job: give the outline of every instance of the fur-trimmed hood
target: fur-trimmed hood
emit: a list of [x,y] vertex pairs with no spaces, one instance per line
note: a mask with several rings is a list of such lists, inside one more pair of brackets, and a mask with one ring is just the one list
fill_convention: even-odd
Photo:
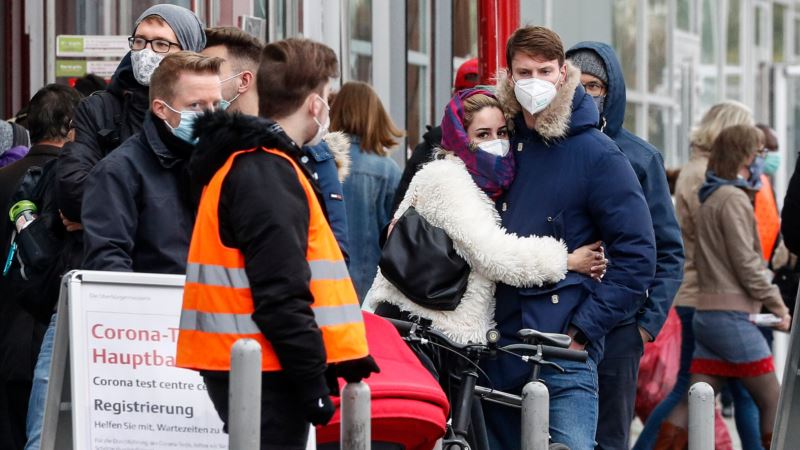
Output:
[[[572,112],[582,106],[587,96],[583,88],[580,84],[580,70],[567,60],[567,76],[562,85],[558,90],[556,96],[548,107],[536,115],[537,119],[533,130],[537,133],[546,141],[561,139],[588,126],[595,127],[599,120],[599,114],[593,103],[591,105],[594,109],[594,115],[590,111],[577,117]],[[510,119],[514,119],[521,115],[522,108],[515,96],[513,82],[506,71],[499,71],[496,81],[496,95],[504,110],[505,115]],[[592,101],[589,96],[588,101]]]
[[343,183],[350,173],[351,160],[349,152],[350,144],[350,140],[347,134],[339,131],[329,133],[322,138],[327,144],[336,164],[339,181]]

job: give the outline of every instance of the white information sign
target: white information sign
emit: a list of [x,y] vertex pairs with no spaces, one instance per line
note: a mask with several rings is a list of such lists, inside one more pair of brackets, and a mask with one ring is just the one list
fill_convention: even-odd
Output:
[[121,58],[129,51],[128,36],[118,35],[59,35],[57,38],[57,44],[56,55],[59,57],[112,57]]
[[81,272],[70,279],[70,359],[72,387],[74,447],[78,449],[97,449],[136,450],[169,448],[182,449],[226,449],[228,436],[222,432],[222,424],[209,398],[202,379],[197,372],[174,367],[183,284],[183,276],[89,272]]

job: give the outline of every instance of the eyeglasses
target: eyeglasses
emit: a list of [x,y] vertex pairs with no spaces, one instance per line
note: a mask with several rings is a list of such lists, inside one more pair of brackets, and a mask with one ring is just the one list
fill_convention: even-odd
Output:
[[606,89],[605,85],[599,82],[595,81],[591,81],[583,85],[585,91],[591,95],[602,95],[603,91]]
[[154,39],[150,40],[139,37],[129,37],[128,40],[129,46],[131,50],[136,51],[142,50],[146,48],[147,44],[149,44],[154,52],[159,53],[169,53],[171,46],[177,46],[180,50],[180,44],[161,39]]
[[763,148],[756,150],[756,154],[759,156],[766,156],[768,152],[768,149],[766,148]]

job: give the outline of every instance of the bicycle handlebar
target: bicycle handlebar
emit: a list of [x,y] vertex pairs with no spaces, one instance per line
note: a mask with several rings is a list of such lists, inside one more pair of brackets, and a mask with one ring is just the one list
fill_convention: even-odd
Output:
[[[558,359],[579,362],[586,362],[588,358],[588,353],[584,350],[571,350],[553,346],[541,345],[542,352],[542,356],[547,359]],[[525,344],[512,344],[502,348],[505,350],[531,352],[535,353],[538,351],[537,346],[532,346]]]
[[[580,362],[585,362],[588,358],[588,353],[584,350],[573,350],[544,345],[539,346],[519,343],[521,344],[512,344],[498,348],[502,350],[513,351],[521,351],[530,356],[536,354],[541,346],[543,357],[549,359],[557,359]],[[442,333],[436,330],[426,328],[424,333],[441,341],[447,346],[456,350],[463,350],[469,347],[487,347],[482,344],[461,344],[454,342]],[[419,325],[415,323],[396,319],[384,318],[394,325],[400,334],[404,337],[415,335]]]

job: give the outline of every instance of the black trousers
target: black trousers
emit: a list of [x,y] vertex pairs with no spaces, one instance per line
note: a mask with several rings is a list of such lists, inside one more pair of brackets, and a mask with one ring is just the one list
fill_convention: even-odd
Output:
[[602,361],[598,366],[599,400],[599,412],[596,436],[597,445],[595,450],[626,450],[630,448],[629,444],[630,430],[635,413],[634,409],[639,365],[644,345],[636,323],[616,327],[605,337],[605,349]]
[[[306,419],[298,400],[298,394],[296,386],[287,379],[282,372],[262,372],[261,408],[261,450],[305,450],[307,443],[310,423]],[[227,433],[229,407],[228,403],[229,383],[229,376],[227,372],[201,372],[208,389],[209,395],[224,425]]]

